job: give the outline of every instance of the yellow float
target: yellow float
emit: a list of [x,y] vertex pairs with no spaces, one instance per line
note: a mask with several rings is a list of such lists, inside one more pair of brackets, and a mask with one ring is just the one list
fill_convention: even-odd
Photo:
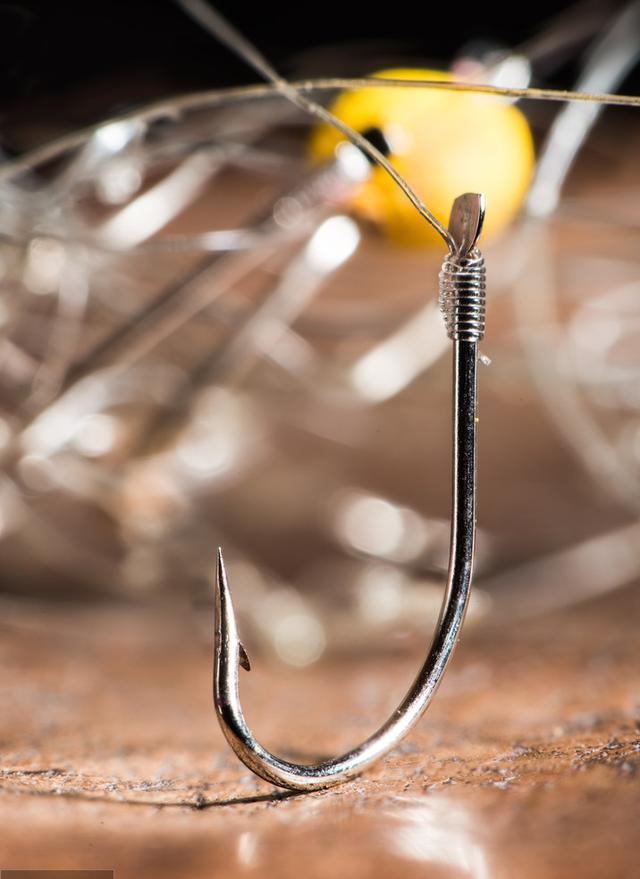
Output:
[[[485,238],[498,234],[509,224],[518,212],[528,188],[534,167],[533,141],[527,120],[518,108],[501,98],[468,92],[400,86],[396,88],[369,87],[340,94],[330,108],[335,115],[360,132],[378,129],[389,146],[389,159],[438,218],[446,225],[452,202],[462,192],[480,192],[485,193],[488,207],[484,232]],[[409,246],[442,246],[440,238],[419,215],[401,191],[381,168],[375,167],[370,178],[355,190],[351,205],[355,212],[379,224],[394,243]],[[312,161],[330,161],[343,135],[328,125],[320,125],[313,131],[309,147]],[[452,81],[451,75],[441,71],[408,68],[379,71],[375,76],[387,79]]]

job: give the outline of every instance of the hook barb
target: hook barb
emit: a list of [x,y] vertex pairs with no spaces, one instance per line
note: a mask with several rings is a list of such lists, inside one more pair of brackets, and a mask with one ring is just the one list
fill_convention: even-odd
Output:
[[[251,671],[251,663],[247,652],[237,635],[237,626],[223,558],[222,548],[218,546],[215,583],[215,599],[217,626],[217,640],[225,639],[225,641],[233,640],[235,649],[237,653],[237,660],[240,666],[247,671]],[[218,650],[218,644],[215,649]]]

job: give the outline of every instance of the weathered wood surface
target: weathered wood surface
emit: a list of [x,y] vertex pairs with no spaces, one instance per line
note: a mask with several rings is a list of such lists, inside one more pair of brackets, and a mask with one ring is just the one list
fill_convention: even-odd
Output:
[[[592,603],[520,625],[515,631],[470,630],[430,711],[401,747],[360,779],[325,792],[290,796],[258,781],[235,760],[219,733],[211,706],[208,618],[138,609],[47,609],[8,605],[2,614],[1,681],[0,867],[115,869],[118,879],[258,876],[281,877],[451,877],[611,879],[636,875],[640,844],[640,640],[637,636],[640,592],[631,588]],[[348,747],[371,731],[398,699],[420,660],[416,654],[334,659],[303,673],[269,667],[262,660],[242,682],[248,717],[266,744],[283,752],[293,745],[297,759],[314,758]]]

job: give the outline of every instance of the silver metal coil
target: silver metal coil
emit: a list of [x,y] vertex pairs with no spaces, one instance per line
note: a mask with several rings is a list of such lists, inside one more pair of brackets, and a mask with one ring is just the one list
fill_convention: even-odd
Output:
[[450,252],[443,263],[439,278],[439,302],[444,318],[448,336],[453,340],[476,342],[483,338],[485,327],[486,274],[484,258],[477,248],[473,248],[465,257]]

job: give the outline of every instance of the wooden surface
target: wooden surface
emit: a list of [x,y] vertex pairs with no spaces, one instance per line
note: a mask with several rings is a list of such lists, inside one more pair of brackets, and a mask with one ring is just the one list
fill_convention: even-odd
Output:
[[[87,608],[5,605],[2,615],[1,678],[0,868],[114,868],[119,879],[259,876],[278,877],[487,877],[611,879],[636,875],[640,844],[640,641],[637,636],[640,590],[631,588],[589,604],[519,625],[515,630],[469,630],[430,711],[397,751],[360,779],[324,792],[291,796],[257,780],[239,764],[222,739],[211,707],[209,614],[128,608]],[[266,744],[299,759],[314,759],[356,743],[386,716],[410,680],[420,658],[420,650],[399,656],[372,653],[357,659],[333,659],[302,673],[272,667],[254,655],[255,670],[241,680],[249,721]]]

